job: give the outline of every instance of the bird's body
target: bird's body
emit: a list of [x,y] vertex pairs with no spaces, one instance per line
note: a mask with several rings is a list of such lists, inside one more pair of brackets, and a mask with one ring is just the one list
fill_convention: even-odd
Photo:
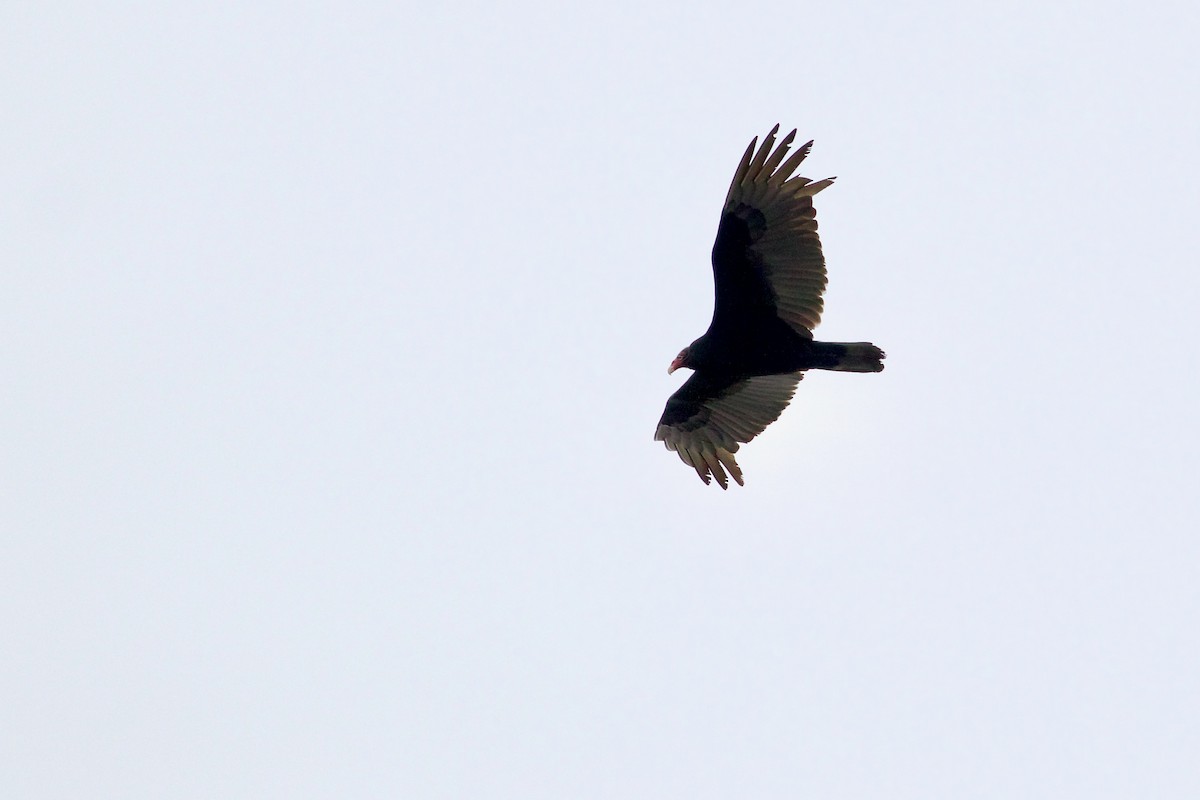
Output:
[[832,178],[814,182],[792,174],[811,148],[811,141],[783,162],[796,131],[792,131],[772,153],[776,125],[756,153],[753,141],[738,167],[728,193],[712,255],[715,289],[714,315],[707,332],[678,354],[668,371],[687,366],[695,372],[669,400],[654,437],[661,440],[708,483],[714,475],[723,488],[727,487],[726,469],[740,485],[743,476],[732,454],[776,419],[789,402],[805,370],[818,369],[860,372],[882,371],[883,351],[869,343],[824,343],[813,340],[811,330],[819,323],[826,275],[811,197],[832,182]]

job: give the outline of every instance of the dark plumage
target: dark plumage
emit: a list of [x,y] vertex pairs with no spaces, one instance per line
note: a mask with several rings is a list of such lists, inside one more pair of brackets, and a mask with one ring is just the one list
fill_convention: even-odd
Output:
[[756,151],[753,140],[738,166],[728,193],[712,254],[715,289],[714,315],[707,332],[678,354],[667,372],[686,366],[695,372],[669,399],[655,434],[708,484],[714,476],[723,489],[728,487],[727,471],[739,485],[744,481],[733,454],[773,422],[788,404],[805,370],[818,369],[859,372],[881,372],[885,353],[871,343],[825,343],[812,340],[812,329],[819,325],[827,276],[811,197],[832,183],[833,177],[815,182],[793,174],[810,150],[811,140],[783,161],[797,131],[793,130],[773,149],[777,124]]

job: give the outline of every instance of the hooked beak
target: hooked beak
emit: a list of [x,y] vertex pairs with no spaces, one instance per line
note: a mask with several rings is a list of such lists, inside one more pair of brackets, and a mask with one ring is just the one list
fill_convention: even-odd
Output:
[[668,376],[682,366],[683,357],[679,356],[673,360],[668,368],[667,372]]

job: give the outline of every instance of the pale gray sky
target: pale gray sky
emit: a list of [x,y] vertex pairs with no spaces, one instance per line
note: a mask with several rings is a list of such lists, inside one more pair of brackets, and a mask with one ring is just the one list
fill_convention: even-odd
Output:
[[[1200,563],[1196,404],[1200,105],[1193,2],[700,4],[647,1],[594,6],[538,4],[55,4],[7,3],[0,12],[0,372],[3,376],[0,537],[0,794],[5,797],[200,798],[1192,798],[1200,795]],[[745,145],[777,122],[817,141],[803,174],[839,180],[816,204],[831,277],[821,339],[875,341],[890,354],[882,375],[811,374],[780,421],[739,453],[747,487],[709,488],[651,437],[664,401],[683,379],[664,370],[711,316],[710,249],[727,183]]]

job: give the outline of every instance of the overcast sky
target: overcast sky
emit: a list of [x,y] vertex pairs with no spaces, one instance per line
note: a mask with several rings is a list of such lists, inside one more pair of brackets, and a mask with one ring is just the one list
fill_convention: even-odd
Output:
[[[5,3],[0,9],[0,648],[0,795],[15,798],[1053,798],[1200,797],[1200,515],[1197,417],[1200,180],[1199,13],[1191,2],[642,3],[119,4]],[[802,174],[839,179],[816,202],[830,278],[820,339],[875,342],[889,353],[883,374],[812,373],[781,420],[738,454],[747,486],[707,487],[652,435],[665,400],[685,377],[664,370],[711,317],[710,248],[729,179],[746,144],[777,122],[817,141]]]

